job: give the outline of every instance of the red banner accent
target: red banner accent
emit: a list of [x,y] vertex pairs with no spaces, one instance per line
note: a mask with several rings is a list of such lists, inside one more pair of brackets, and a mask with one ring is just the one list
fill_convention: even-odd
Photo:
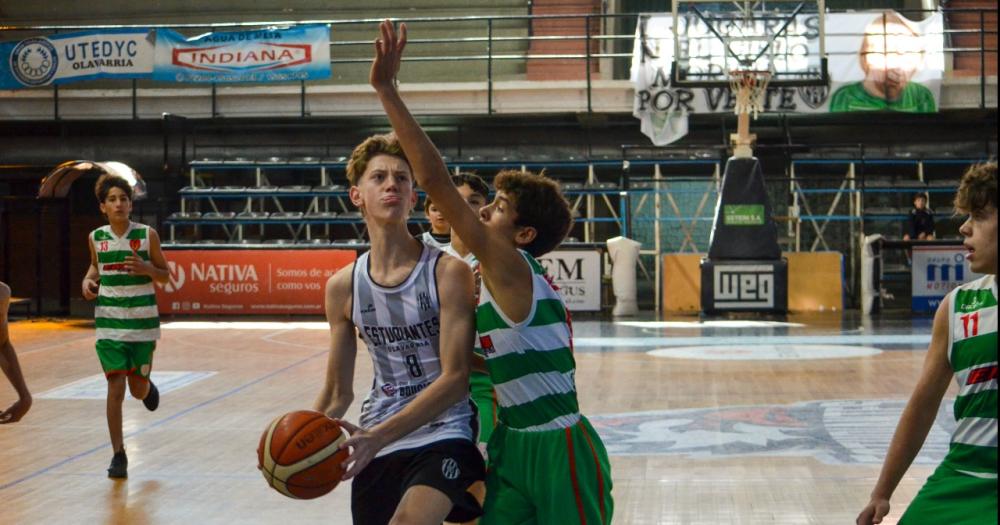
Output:
[[169,284],[157,286],[157,300],[160,313],[201,314],[207,315],[230,314],[324,314],[324,294],[326,281],[337,271],[353,262],[358,254],[352,250],[165,250],[170,272]]

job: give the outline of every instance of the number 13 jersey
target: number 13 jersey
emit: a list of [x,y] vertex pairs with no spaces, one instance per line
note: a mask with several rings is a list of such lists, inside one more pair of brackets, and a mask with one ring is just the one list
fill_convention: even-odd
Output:
[[[420,258],[408,277],[399,285],[392,287],[381,286],[370,277],[368,251],[356,260],[353,273],[352,319],[367,347],[373,363],[374,377],[372,388],[362,405],[360,423],[363,428],[371,428],[402,410],[441,374],[439,346],[440,334],[440,311],[435,272],[442,252],[425,244]],[[401,450],[419,447],[445,439],[473,439],[475,415],[467,396],[426,424],[381,450],[376,457]]]

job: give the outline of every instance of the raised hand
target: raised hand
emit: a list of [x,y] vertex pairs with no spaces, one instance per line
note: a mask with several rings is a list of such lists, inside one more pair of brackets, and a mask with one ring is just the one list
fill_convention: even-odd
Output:
[[407,31],[405,23],[400,24],[398,37],[392,22],[387,19],[380,24],[380,37],[374,41],[376,54],[370,72],[370,83],[376,90],[393,88],[400,66],[402,54],[407,41]]

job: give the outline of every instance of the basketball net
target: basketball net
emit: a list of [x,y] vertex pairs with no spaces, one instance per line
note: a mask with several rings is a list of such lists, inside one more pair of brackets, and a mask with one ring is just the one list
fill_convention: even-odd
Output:
[[735,70],[730,72],[730,86],[736,98],[734,111],[738,117],[737,133],[730,135],[734,150],[733,157],[751,157],[753,153],[752,147],[757,135],[749,133],[749,123],[751,115],[755,119],[763,109],[764,99],[771,76],[770,71],[754,70]]

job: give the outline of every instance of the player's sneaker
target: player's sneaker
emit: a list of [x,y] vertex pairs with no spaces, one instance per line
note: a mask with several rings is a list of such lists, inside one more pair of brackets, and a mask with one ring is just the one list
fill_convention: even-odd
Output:
[[124,450],[115,453],[108,469],[107,470],[109,478],[127,478],[127,468],[128,460],[125,451]]
[[159,393],[157,387],[151,381],[149,384],[149,390],[147,395],[142,401],[145,407],[150,411],[154,411],[157,409],[159,402]]

